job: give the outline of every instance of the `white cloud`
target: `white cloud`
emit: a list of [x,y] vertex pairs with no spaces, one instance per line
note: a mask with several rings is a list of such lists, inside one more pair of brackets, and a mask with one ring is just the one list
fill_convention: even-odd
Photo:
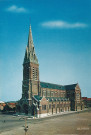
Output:
[[86,24],[77,22],[78,23],[69,23],[64,21],[58,20],[60,21],[50,21],[41,23],[41,26],[49,28],[67,28],[65,29],[70,28],[84,28],[88,26]]
[[26,13],[28,11],[23,7],[19,7],[15,5],[13,5],[9,7],[6,9],[6,11],[11,12],[22,13]]

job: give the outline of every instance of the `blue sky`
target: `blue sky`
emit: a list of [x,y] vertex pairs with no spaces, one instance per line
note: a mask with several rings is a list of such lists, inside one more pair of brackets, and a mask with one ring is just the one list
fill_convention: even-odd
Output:
[[70,84],[78,82],[82,92],[82,96],[91,97],[91,0],[26,0],[0,0],[0,100],[7,101],[14,100],[18,100],[21,98],[22,90],[22,81],[23,75],[22,71],[23,67],[22,66],[25,50],[27,44],[29,28],[30,23],[31,23],[33,38],[34,43],[36,52],[39,62],[40,77],[40,81],[55,83],[63,85]]

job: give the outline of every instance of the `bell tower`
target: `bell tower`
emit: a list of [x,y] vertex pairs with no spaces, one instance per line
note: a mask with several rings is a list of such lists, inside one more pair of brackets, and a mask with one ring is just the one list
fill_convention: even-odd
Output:
[[30,26],[29,32],[28,43],[26,48],[25,55],[23,65],[23,75],[22,90],[22,100],[28,100],[26,101],[30,104],[28,105],[31,105],[32,97],[32,96],[40,94],[39,93],[39,83],[40,85],[39,76],[39,65],[38,60],[36,55],[34,46],[33,41],[31,28],[31,24]]

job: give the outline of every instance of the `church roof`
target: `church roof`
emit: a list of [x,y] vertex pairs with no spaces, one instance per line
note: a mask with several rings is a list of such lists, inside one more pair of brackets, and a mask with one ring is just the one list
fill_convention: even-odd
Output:
[[57,89],[60,90],[75,90],[76,85],[77,87],[77,82],[76,84],[64,85],[52,84],[53,83],[40,82],[40,86],[43,88]]
[[66,85],[65,84],[65,89],[68,90],[75,90],[76,85],[77,87],[77,82],[76,84]]
[[40,82],[40,86],[43,88],[49,88],[54,89],[65,90],[65,87],[61,85],[49,83],[44,82]]

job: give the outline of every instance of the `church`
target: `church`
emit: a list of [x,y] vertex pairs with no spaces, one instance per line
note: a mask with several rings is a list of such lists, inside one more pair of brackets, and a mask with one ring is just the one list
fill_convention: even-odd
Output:
[[28,42],[25,53],[23,64],[23,72],[22,91],[22,96],[19,102],[19,104],[21,108],[21,112],[33,115],[36,115],[37,117],[41,117],[49,115],[52,115],[56,113],[59,113],[67,111],[75,111],[82,110],[83,108],[81,97],[81,90],[78,83],[69,85],[62,85],[54,84],[46,82],[41,82],[39,79],[39,64],[38,59],[35,52],[35,49],[33,41],[32,33],[31,28],[31,24],[30,26],[29,33]]

